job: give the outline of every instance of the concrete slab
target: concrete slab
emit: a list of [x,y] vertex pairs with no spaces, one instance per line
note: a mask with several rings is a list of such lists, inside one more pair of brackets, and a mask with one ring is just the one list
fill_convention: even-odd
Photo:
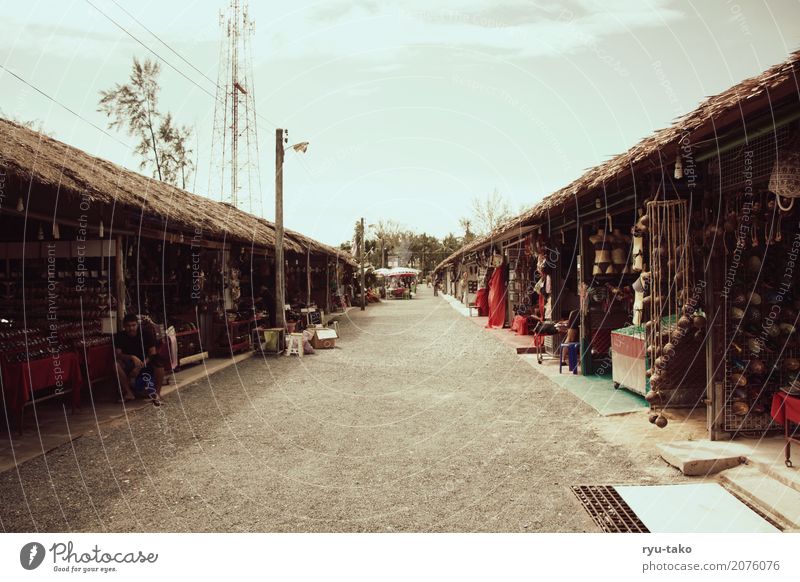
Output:
[[780,531],[757,514],[718,484],[708,483],[701,484],[654,486],[615,486],[617,491],[652,533],[779,533]]
[[763,472],[787,486],[800,492],[800,468],[796,465],[800,464],[800,446],[794,444],[793,451],[794,467],[790,468],[785,466],[784,447],[785,442],[782,436],[773,436],[742,442],[749,450],[747,455],[748,463],[756,467]]
[[747,447],[734,442],[690,441],[662,443],[658,445],[659,454],[666,462],[680,470],[684,475],[693,476],[710,475],[739,465],[745,462],[749,451]]
[[794,530],[800,529],[800,492],[783,484],[764,473],[756,467],[750,466],[743,466],[723,472],[720,476],[720,482],[746,500],[787,529]]
[[[755,467],[779,482],[800,492],[800,469],[786,467],[784,463],[784,439],[778,435],[767,435],[757,439],[740,439],[733,441],[719,441],[713,442],[705,440],[675,441],[658,445],[660,455],[666,462],[682,471],[686,476],[708,475],[746,463]],[[800,458],[800,446],[796,453]]]

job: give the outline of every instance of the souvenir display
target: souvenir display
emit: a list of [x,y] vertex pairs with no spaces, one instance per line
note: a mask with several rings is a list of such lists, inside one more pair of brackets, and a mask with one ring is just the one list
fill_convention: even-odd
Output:
[[[769,413],[773,395],[777,390],[792,391],[800,365],[800,342],[796,327],[797,311],[792,304],[799,297],[797,277],[786,276],[791,260],[792,247],[790,241],[780,230],[792,221],[785,220],[795,211],[777,209],[775,194],[768,192],[743,191],[731,194],[723,232],[728,290],[726,340],[730,348],[726,353],[724,428],[729,431],[763,431],[775,427]],[[787,166],[782,166],[780,180],[773,171],[769,186],[785,193],[792,176]]]
[[647,219],[651,265],[649,275],[650,288],[643,301],[646,316],[648,367],[650,390],[646,397],[653,407],[695,406],[705,387],[705,362],[695,356],[702,349],[705,333],[706,319],[701,309],[702,297],[695,294],[693,286],[694,274],[693,256],[689,243],[689,209],[687,201],[679,199],[661,200],[657,198],[647,204]]

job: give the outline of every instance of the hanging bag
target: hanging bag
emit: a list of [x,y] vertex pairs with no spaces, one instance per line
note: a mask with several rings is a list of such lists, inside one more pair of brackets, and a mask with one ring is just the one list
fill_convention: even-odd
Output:
[[787,212],[792,209],[796,198],[800,197],[800,140],[796,134],[784,147],[779,150],[769,181],[768,189],[776,195],[776,203],[781,211]]

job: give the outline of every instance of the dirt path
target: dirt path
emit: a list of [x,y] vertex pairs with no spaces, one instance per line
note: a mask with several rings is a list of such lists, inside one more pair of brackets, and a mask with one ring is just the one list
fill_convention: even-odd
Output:
[[541,375],[425,288],[415,300],[386,302],[350,314],[337,349],[302,358],[254,358],[168,397],[162,410],[146,408],[96,435],[89,435],[0,476],[0,530],[77,531],[593,531],[597,530],[570,492],[569,485],[589,483],[648,483],[653,481],[652,460],[608,442],[592,427],[594,412]]

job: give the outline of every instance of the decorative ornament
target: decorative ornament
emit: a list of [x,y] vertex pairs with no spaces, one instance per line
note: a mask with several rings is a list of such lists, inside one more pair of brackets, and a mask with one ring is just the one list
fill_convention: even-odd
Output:
[[19,197],[18,200],[16,207],[16,211],[21,213],[25,209],[22,197]]
[[[796,136],[791,147],[779,151],[768,184],[768,189],[775,194],[778,207],[782,212],[788,212],[793,208],[794,200],[800,196],[800,150],[797,146],[799,140]],[[786,203],[782,202],[782,198],[786,198]]]
[[675,165],[674,170],[674,179],[681,179],[684,177],[683,166],[681,157],[679,153],[676,157]]

